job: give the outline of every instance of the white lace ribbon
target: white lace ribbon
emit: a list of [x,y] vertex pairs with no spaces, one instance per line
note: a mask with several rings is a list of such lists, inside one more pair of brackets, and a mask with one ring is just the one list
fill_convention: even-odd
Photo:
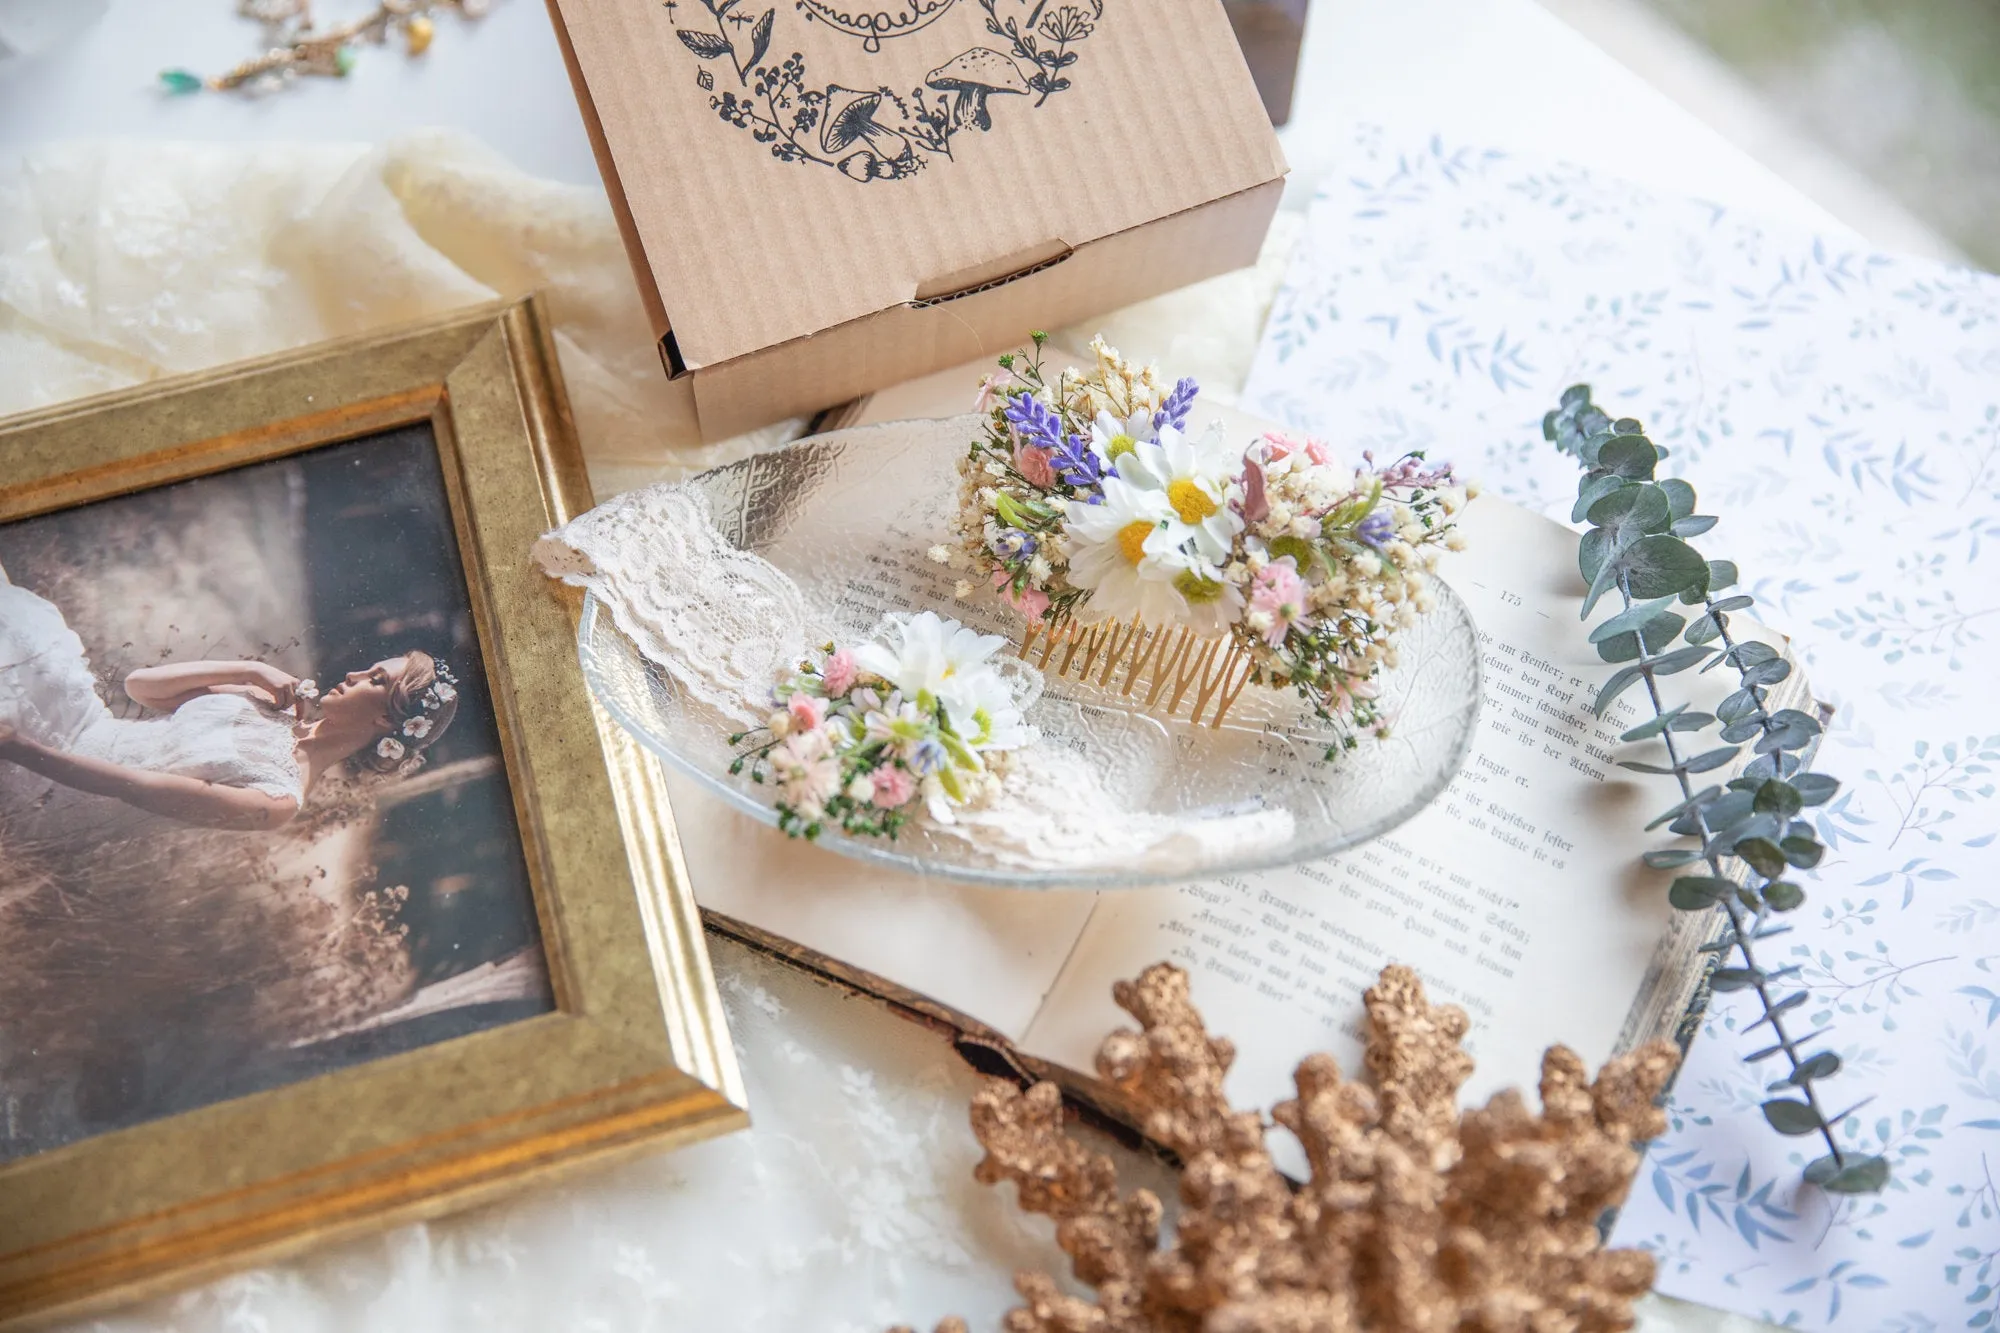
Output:
[[807,604],[796,583],[765,559],[731,545],[716,529],[701,492],[681,485],[661,485],[628,492],[545,535],[534,547],[534,557],[548,575],[590,591],[609,610],[617,627],[699,701],[740,723],[753,723],[768,715],[770,692],[780,670],[798,661],[809,643]]

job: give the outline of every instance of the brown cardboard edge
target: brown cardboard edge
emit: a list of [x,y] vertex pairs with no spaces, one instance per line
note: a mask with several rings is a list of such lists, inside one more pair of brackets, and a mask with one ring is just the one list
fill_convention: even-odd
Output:
[[[1260,184],[1079,246],[1062,262],[956,299],[900,305],[728,361],[695,369],[673,383],[686,389],[703,443],[717,442],[786,418],[811,416],[895,383],[1008,350],[1024,341],[1032,328],[1065,326],[1255,263],[1285,187],[1281,173]],[[1094,292],[1087,298],[1054,301],[1044,294],[1060,284]],[[1092,279],[1122,265],[1131,276],[1108,284]],[[1163,258],[1147,263],[1148,250]]]
[[664,343],[672,331],[663,299],[649,275],[653,272],[629,205],[594,102],[584,78],[557,0],[545,0],[545,9],[549,15],[603,184],[656,340],[662,343],[662,360],[665,367]]

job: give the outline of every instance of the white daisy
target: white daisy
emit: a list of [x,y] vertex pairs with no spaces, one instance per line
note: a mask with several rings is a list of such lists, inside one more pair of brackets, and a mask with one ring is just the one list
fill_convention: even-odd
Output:
[[1210,637],[1220,636],[1244,616],[1246,601],[1239,587],[1222,576],[1221,570],[1204,564],[1184,571],[1175,578],[1174,586],[1187,603],[1186,622],[1196,633]]
[[1154,442],[1156,436],[1152,423],[1152,412],[1136,412],[1122,422],[1107,411],[1100,411],[1090,428],[1090,447],[1106,469],[1114,468],[1122,458],[1142,444]]
[[1163,493],[1129,484],[1119,478],[1105,478],[1102,503],[1071,506],[1067,526],[1072,546],[1068,578],[1079,587],[1091,590],[1090,608],[1116,620],[1137,616],[1155,627],[1183,622],[1188,606],[1172,582],[1192,564],[1167,538],[1174,517]]
[[1004,637],[980,634],[956,622],[927,611],[915,616],[897,619],[883,641],[869,642],[852,653],[858,670],[887,680],[909,697],[925,691],[952,706],[959,691],[953,680],[983,665],[1008,643]]
[[1197,440],[1172,426],[1163,428],[1154,443],[1137,445],[1120,460],[1119,478],[1134,486],[1160,495],[1166,502],[1172,521],[1171,545],[1178,549],[1191,540],[1203,559],[1219,564],[1228,558],[1234,540],[1244,527],[1241,516],[1231,507],[1232,490],[1243,459],[1231,446],[1224,426],[1216,422]]
[[998,751],[1018,748],[1032,742],[1033,735],[1014,699],[1013,693],[998,671],[987,669],[967,676],[958,698],[947,702],[947,712],[955,732],[974,751]]

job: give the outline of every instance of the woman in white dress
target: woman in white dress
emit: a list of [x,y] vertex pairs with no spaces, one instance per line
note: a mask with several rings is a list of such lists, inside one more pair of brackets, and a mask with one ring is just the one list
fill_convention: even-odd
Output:
[[115,717],[99,695],[85,648],[53,603],[14,585],[0,567],[0,845],[21,848],[130,835],[152,822],[244,831],[276,829],[296,817],[319,780],[353,756],[377,772],[410,772],[447,729],[456,711],[456,688],[450,672],[426,653],[412,651],[351,673],[321,697],[310,683],[257,661],[198,661],[143,668],[125,678],[125,693],[155,715],[134,720]]

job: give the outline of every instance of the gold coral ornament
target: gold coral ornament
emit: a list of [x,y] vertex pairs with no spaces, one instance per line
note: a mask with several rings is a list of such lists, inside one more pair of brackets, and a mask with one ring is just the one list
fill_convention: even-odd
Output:
[[[1608,1062],[1593,1083],[1576,1053],[1554,1046],[1544,1057],[1539,1117],[1511,1089],[1461,1115],[1456,1094],[1474,1066],[1460,1045],[1470,1023],[1457,1006],[1431,1006],[1411,969],[1389,966],[1366,995],[1368,1084],[1345,1080],[1331,1056],[1311,1055],[1295,1071],[1296,1098],[1274,1108],[1272,1118],[1301,1141],[1311,1173],[1297,1190],[1274,1167],[1261,1115],[1231,1108],[1222,1088],[1235,1048],[1206,1031],[1181,970],[1163,963],[1114,988],[1114,997],[1141,1025],[1109,1036],[1098,1053],[1097,1072],[1131,1103],[1146,1134],[1185,1162],[1175,1241],[1161,1250],[1162,1202],[1145,1189],[1121,1195],[1112,1162],[1066,1136],[1058,1088],[989,1082],[972,1103],[972,1126],[986,1153],[975,1174],[985,1184],[1014,1181],[1022,1210],[1051,1216],[1076,1277],[1094,1289],[1095,1300],[1066,1294],[1047,1273],[1019,1272],[1015,1285],[1025,1304],[1006,1315],[1005,1333],[1612,1333],[1633,1327],[1632,1302],[1651,1287],[1655,1261],[1643,1251],[1603,1249],[1597,1223],[1625,1194],[1641,1160],[1638,1146],[1666,1128],[1657,1103],[1680,1058],[1672,1044],[1659,1041]],[[963,1321],[946,1320],[937,1333],[965,1333]]]

